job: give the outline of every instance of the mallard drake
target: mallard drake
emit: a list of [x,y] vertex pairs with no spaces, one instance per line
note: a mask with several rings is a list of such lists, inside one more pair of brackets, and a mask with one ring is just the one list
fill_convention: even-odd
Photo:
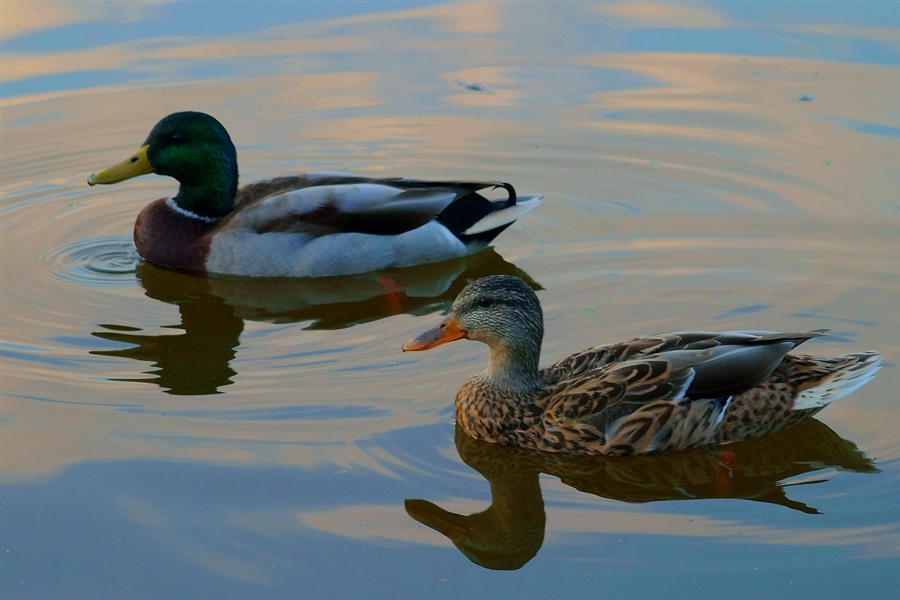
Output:
[[467,435],[488,442],[559,452],[601,455],[628,455],[663,452],[710,444],[724,444],[779,431],[806,420],[830,403],[851,393],[869,381],[881,366],[881,355],[871,351],[824,359],[786,353],[805,341],[825,334],[827,330],[790,333],[761,331],[685,332],[655,335],[583,350],[543,369],[538,368],[543,331],[543,317],[537,295],[517,277],[501,275],[482,278],[468,285],[455,300],[445,321],[402,346],[405,351],[426,350],[461,338],[483,342],[491,349],[487,370],[466,380],[455,399],[456,421]]
[[[124,162],[89,176],[88,185],[115,183],[150,172],[175,178],[180,185],[177,195],[152,202],[141,211],[134,226],[135,247],[142,258],[157,265],[190,271],[252,276],[316,277],[362,273],[379,269],[437,262],[472,254],[486,247],[497,235],[540,202],[541,196],[517,196],[511,184],[499,182],[431,181],[399,178],[374,178],[343,173],[317,172],[258,181],[238,189],[237,152],[225,128],[214,118],[201,112],[178,112],[164,118],[155,126],[138,152]],[[491,200],[479,192],[503,188],[506,197]]]

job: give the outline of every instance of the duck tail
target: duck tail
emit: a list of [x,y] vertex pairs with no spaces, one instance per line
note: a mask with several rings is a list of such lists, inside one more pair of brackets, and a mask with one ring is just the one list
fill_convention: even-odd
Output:
[[793,410],[819,409],[856,391],[871,380],[882,365],[883,357],[875,351],[867,351],[843,356],[831,359],[816,359],[817,367],[809,373],[809,386],[801,390],[794,402]]
[[461,232],[461,236],[472,239],[476,239],[481,242],[488,243],[523,215],[530,211],[540,204],[543,196],[535,195],[517,196],[514,204],[504,206],[490,212]]

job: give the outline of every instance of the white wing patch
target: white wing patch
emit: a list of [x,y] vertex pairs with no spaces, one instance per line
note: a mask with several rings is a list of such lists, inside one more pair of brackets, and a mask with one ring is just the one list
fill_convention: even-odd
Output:
[[510,207],[490,213],[464,231],[463,235],[473,235],[492,230],[515,221],[525,214],[533,209],[541,203],[542,196],[522,196],[517,198],[516,204]]
[[729,396],[726,401],[719,414],[714,425],[714,430],[722,422],[727,411],[734,396]]

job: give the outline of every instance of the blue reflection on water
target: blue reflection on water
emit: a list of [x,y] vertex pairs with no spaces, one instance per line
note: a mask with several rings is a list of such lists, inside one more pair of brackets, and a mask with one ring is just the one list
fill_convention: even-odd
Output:
[[735,317],[742,316],[764,312],[774,307],[770,304],[758,304],[754,305],[742,306],[729,309],[722,312],[719,315],[712,317],[712,320],[721,320],[730,319]]
[[7,98],[23,95],[44,93],[67,89],[78,89],[87,86],[91,87],[118,84],[125,84],[146,77],[142,72],[122,69],[111,70],[77,71],[32,77],[4,82],[2,88],[2,97]]
[[831,116],[823,116],[823,118],[836,124],[845,129],[868,135],[897,138],[900,137],[900,127],[892,126],[846,118],[842,118]]
[[878,26],[900,26],[900,13],[895,2],[875,0],[863,0],[851,2],[837,2],[828,0],[796,2],[709,2],[699,3],[709,6],[733,19],[767,28],[788,23],[803,24],[815,24],[830,23],[853,27]]
[[648,29],[631,32],[627,40],[628,46],[635,51],[730,54],[742,56],[810,58],[815,59],[889,65],[897,65],[898,53],[895,46],[870,40],[835,34],[816,34],[797,32],[787,32],[776,37],[770,31],[738,28],[726,28],[717,30],[666,29]]
[[[424,493],[457,497],[460,489],[487,494],[487,482],[466,477],[467,470],[424,444],[422,462],[450,469],[454,476],[409,475],[399,480],[361,469],[267,467],[241,468],[154,461],[89,462],[76,465],[41,483],[3,486],[4,511],[18,518],[3,520],[4,559],[2,565],[4,598],[52,598],[64,589],[67,597],[224,598],[276,597],[281,598],[557,598],[562,588],[570,598],[595,597],[598,584],[610,595],[628,597],[636,588],[648,595],[689,598],[698,581],[735,599],[758,598],[776,581],[802,587],[806,598],[890,597],[896,578],[885,577],[897,559],[872,557],[853,561],[853,569],[843,568],[852,552],[840,544],[772,545],[754,543],[738,534],[711,540],[716,552],[698,554],[697,537],[655,534],[625,535],[616,529],[557,535],[540,550],[541,558],[512,573],[474,569],[457,550],[425,535],[422,543],[400,543],[364,533],[371,523],[350,521],[340,529],[359,533],[359,538],[313,529],[303,518],[339,508],[375,507],[374,515],[401,514],[403,499]],[[865,518],[842,511],[801,521],[791,511],[745,502],[711,500],[666,504],[666,512],[704,520],[705,507],[714,502],[727,505],[728,516],[740,523],[755,524],[763,513],[772,524],[814,534],[819,527],[839,524],[852,528]],[[406,448],[416,439],[441,434],[436,427],[398,432],[376,445],[391,448],[395,442]],[[857,476],[836,476],[833,486],[841,495],[863,483]],[[890,477],[864,480],[874,495],[889,493]],[[551,513],[566,505],[564,497],[554,501],[552,493],[546,505]],[[593,517],[599,522],[615,518],[617,514],[599,509]],[[797,492],[806,496],[818,493],[812,485]],[[883,465],[896,472],[896,461]]]
[[291,23],[336,19],[418,7],[438,3],[433,0],[406,0],[402,1],[374,0],[361,2],[327,2],[323,1],[283,2],[177,2],[158,5],[143,18],[128,22],[111,19],[74,24],[59,28],[44,29],[3,41],[5,53],[53,52],[70,51],[166,36],[192,37],[238,35]]

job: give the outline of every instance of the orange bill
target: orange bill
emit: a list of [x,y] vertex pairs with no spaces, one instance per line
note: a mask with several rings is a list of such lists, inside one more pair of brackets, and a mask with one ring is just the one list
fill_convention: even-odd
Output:
[[414,339],[403,345],[403,351],[421,351],[430,349],[443,344],[457,340],[466,338],[467,333],[460,329],[452,317],[448,317],[439,325],[422,333]]

